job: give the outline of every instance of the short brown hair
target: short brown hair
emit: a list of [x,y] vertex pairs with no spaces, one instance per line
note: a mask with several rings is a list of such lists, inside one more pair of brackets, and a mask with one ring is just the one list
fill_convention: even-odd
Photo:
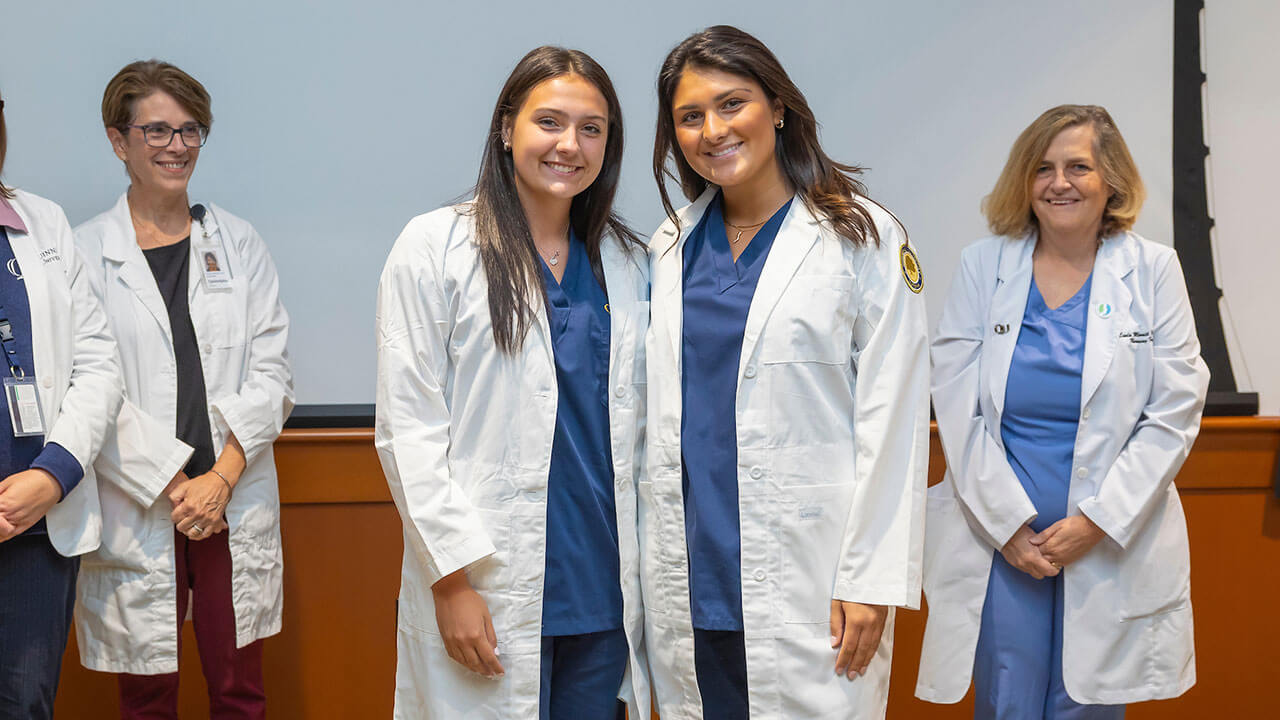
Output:
[[158,90],[172,96],[200,125],[211,127],[213,119],[209,94],[201,83],[174,65],[154,59],[145,61],[136,61],[125,66],[109,81],[104,92],[101,109],[104,126],[126,132],[127,126],[133,122],[137,103]]
[[[2,173],[7,147],[7,134],[2,107],[0,109],[0,173]],[[0,181],[0,197],[8,199],[13,197],[13,191]],[[2,98],[0,98],[0,104],[2,104]]]
[[1130,229],[1136,220],[1146,195],[1141,177],[1124,140],[1110,115],[1103,107],[1095,105],[1060,105],[1046,111],[1019,135],[992,192],[983,200],[982,207],[991,231],[998,235],[1018,237],[1038,228],[1038,221],[1031,208],[1031,188],[1036,169],[1054,138],[1066,128],[1087,125],[1094,129],[1093,151],[1103,179],[1110,191],[1100,227],[1100,238]]

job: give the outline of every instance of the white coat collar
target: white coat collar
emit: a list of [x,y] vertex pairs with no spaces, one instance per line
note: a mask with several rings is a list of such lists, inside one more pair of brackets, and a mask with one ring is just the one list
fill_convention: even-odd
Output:
[[[758,341],[765,322],[820,233],[817,220],[808,209],[801,196],[797,194],[791,200],[791,204],[765,261],[748,313],[738,371],[738,383]],[[702,217],[720,187],[711,185],[692,204],[677,212],[680,223],[679,236],[673,245],[666,241],[677,233],[670,219],[660,227],[651,250],[660,272],[655,271],[653,295],[667,299],[664,303],[674,320],[665,325],[675,358],[680,358],[683,320],[683,302],[678,298],[683,286],[683,244]]]
[[126,191],[107,215],[107,225],[102,244],[103,259],[120,264],[118,277],[137,297],[162,330],[171,346],[173,341],[167,308],[157,286],[154,276],[138,243],[132,221]]
[[[1115,347],[1118,318],[1129,316],[1132,294],[1123,281],[1136,266],[1128,233],[1104,237],[1095,259],[1089,295],[1089,305],[1082,379],[1081,407],[1085,406],[1096,391],[1109,366]],[[1001,246],[996,286],[991,305],[985,334],[989,349],[988,381],[997,415],[1003,414],[1009,367],[1019,334],[1029,292],[1037,234],[1033,231],[1019,238],[1008,240]]]

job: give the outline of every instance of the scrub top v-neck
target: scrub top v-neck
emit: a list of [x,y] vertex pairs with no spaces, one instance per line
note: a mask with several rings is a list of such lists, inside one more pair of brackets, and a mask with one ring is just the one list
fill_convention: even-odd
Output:
[[1076,294],[1057,308],[1049,309],[1033,278],[1030,285],[1026,307],[1009,369],[1001,431],[1008,461],[1039,514],[1031,526],[1037,533],[1066,516],[1072,463],[1080,413],[1085,339],[1091,276]]
[[792,202],[785,203],[759,230],[735,263],[724,223],[721,196],[717,195],[683,246],[683,316],[681,362],[682,402],[681,441],[686,537],[690,568],[690,598],[693,627],[700,630],[742,631],[739,505],[737,467],[736,408],[737,377],[747,316],[766,258]]
[[594,275],[584,245],[571,233],[563,278],[558,283],[547,264],[543,263],[552,345],[557,379],[558,401],[548,483],[546,555],[543,598],[542,635],[546,636],[578,635],[622,628],[622,598],[607,389],[610,352],[610,324],[606,293]]

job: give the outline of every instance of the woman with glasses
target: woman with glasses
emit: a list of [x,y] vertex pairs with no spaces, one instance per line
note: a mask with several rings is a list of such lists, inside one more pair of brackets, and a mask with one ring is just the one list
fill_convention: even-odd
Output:
[[278,492],[271,448],[292,406],[293,392],[286,350],[288,319],[279,299],[276,271],[263,240],[247,222],[213,205],[191,204],[186,190],[212,121],[209,95],[200,83],[173,65],[153,60],[128,64],[107,84],[102,103],[103,120],[112,149],[124,165],[131,184],[113,208],[77,228],[76,236],[120,347],[125,379],[125,407],[98,463],[105,526],[101,548],[85,558],[82,568],[77,633],[82,663],[91,669],[118,673],[122,718],[176,717],[181,630],[191,597],[191,615],[214,718],[261,718],[265,712],[261,640],[281,627],[282,581]]
[[416,217],[403,230],[387,261],[379,286],[376,447],[405,530],[398,619],[395,717],[407,720],[470,718],[607,720],[624,717],[647,720],[650,716],[637,555],[635,488],[644,419],[644,339],[648,316],[648,262],[644,247],[611,211],[623,149],[622,114],[606,71],[583,52],[543,46],[528,53],[510,73],[494,108],[473,201]]
[[[98,545],[101,523],[97,485],[90,465],[120,405],[120,373],[106,319],[75,248],[67,219],[59,205],[0,183],[0,347],[5,358],[0,413],[0,718],[31,720],[51,718],[74,602],[79,555]],[[7,136],[0,99],[0,170],[4,164]]]

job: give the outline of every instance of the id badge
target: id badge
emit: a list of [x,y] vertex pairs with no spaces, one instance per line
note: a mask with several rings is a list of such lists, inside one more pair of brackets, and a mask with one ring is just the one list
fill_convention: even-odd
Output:
[[38,392],[36,379],[32,377],[5,377],[3,383],[14,436],[23,437],[41,435],[45,433],[44,419]]
[[204,245],[197,247],[197,260],[200,265],[207,288],[212,291],[231,291],[231,277],[222,248],[217,245]]

